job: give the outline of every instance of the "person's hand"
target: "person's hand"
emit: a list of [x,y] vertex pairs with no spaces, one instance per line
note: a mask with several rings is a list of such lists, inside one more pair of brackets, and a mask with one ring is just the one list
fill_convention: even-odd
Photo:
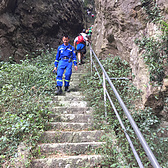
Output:
[[74,66],[75,70],[77,71],[78,68],[76,67],[78,66]]
[[57,71],[57,67],[54,67],[53,73],[56,73]]

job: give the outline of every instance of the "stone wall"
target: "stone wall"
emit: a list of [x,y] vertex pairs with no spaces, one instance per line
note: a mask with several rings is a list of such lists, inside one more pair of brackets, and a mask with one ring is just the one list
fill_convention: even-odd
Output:
[[59,43],[61,42],[62,36],[64,34],[68,34],[72,37],[76,36],[79,33],[83,26],[84,22],[82,10],[81,1],[79,0],[52,0],[48,1],[44,0],[2,0],[0,6],[0,60],[8,60],[11,56],[17,63],[20,59],[24,59],[26,54],[40,49],[44,49],[48,47],[57,48]]
[[[142,90],[142,107],[149,106],[158,108],[160,105],[160,111],[163,107],[163,103],[162,99],[156,101],[153,95],[160,95],[161,88],[153,88],[149,83],[149,73],[148,68],[145,64],[142,58],[137,45],[133,42],[136,38],[140,39],[143,36],[151,36],[156,33],[157,27],[155,24],[146,22],[147,15],[142,7],[140,0],[96,0],[95,2],[97,17],[94,24],[92,39],[93,43],[93,47],[96,53],[100,57],[105,57],[109,55],[109,54],[114,55],[118,55],[123,59],[128,61],[132,69],[132,73],[136,76],[133,80],[134,85],[138,88]],[[159,5],[160,9],[166,20],[168,19],[168,1],[164,0],[157,0],[157,4]],[[152,97],[153,102],[151,105],[151,98]],[[157,106],[153,104],[155,103],[159,106]],[[166,86],[163,87],[166,88]]]

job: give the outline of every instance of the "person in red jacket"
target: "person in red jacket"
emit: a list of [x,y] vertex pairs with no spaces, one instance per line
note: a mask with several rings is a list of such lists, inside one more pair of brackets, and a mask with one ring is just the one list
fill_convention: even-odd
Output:
[[88,36],[83,35],[82,33],[85,33],[83,31],[84,31],[86,30],[81,31],[83,32],[79,34],[80,35],[76,37],[74,41],[74,46],[77,51],[78,59],[78,63],[80,66],[83,62],[82,61],[83,57],[86,52],[86,41],[89,41],[87,37]]

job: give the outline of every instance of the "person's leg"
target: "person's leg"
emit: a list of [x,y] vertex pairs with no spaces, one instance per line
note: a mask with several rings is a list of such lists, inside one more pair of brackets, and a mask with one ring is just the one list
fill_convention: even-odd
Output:
[[84,54],[82,52],[81,54],[81,63],[83,63],[83,58]]
[[81,53],[82,52],[78,51],[78,63],[80,66],[81,62]]
[[61,94],[62,92],[62,88],[61,90],[63,83],[62,78],[64,71],[65,68],[64,63],[61,59],[58,65],[57,72],[56,82],[57,80],[57,87],[56,85],[57,89],[56,94]]
[[65,88],[65,91],[69,92],[70,90],[69,89],[69,85],[72,72],[72,61],[71,63],[67,63],[67,65],[65,75],[65,80],[64,84]]
[[81,51],[83,47],[83,43],[82,45],[81,43],[77,45],[78,59],[78,64],[81,65]]
[[84,62],[83,61],[84,55],[86,52],[86,45],[81,51],[81,61],[82,65]]

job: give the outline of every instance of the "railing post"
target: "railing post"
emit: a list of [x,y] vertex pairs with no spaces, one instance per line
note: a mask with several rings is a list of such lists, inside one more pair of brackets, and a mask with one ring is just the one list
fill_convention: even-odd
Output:
[[92,58],[92,52],[90,44],[89,43],[90,51],[90,55],[91,67],[91,77],[92,75],[92,63],[93,65]]
[[106,99],[106,87],[105,78],[105,74],[103,72],[103,83],[104,97],[104,101],[105,115],[106,120],[107,118],[107,112]]

